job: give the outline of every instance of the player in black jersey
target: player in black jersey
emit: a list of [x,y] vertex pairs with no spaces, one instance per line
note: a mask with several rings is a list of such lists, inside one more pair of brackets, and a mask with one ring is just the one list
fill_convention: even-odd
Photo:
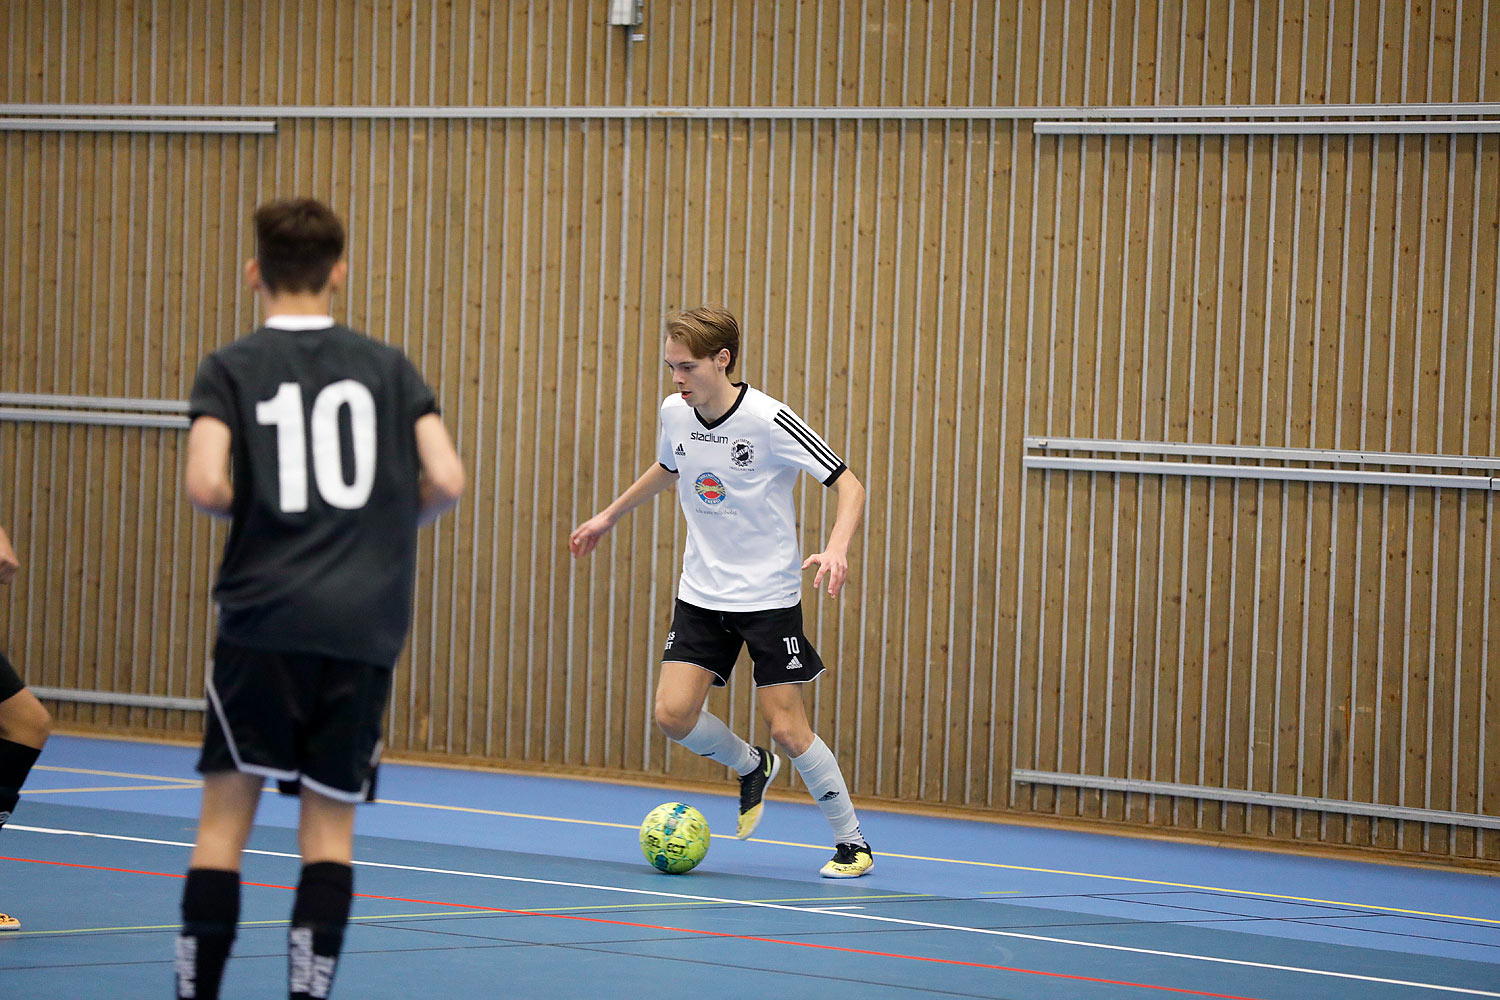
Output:
[[300,789],[299,843],[303,864],[288,935],[290,997],[328,997],[352,897],[352,835],[355,803],[371,797],[391,674],[411,621],[417,527],[454,506],[463,490],[464,469],[438,413],[434,394],[402,352],[333,322],[330,299],[346,278],[343,226],[326,205],[305,199],[270,203],[255,211],[256,255],[245,264],[245,277],[264,305],[265,324],[203,360],[192,390],[185,476],[186,497],[201,511],[232,520],[214,593],[221,612],[208,695],[210,705],[198,768],[204,775],[202,812],[183,899],[175,968],[178,997],[215,998],[238,922],[241,857],[266,777],[277,778],[285,792]]
[[[0,651],[0,828],[8,820],[19,801],[20,790],[50,733],[51,717],[33,693],[25,688],[24,682]],[[19,569],[19,560],[4,529],[0,526],[0,585],[8,584]],[[20,920],[0,911],[0,931],[20,930]]]

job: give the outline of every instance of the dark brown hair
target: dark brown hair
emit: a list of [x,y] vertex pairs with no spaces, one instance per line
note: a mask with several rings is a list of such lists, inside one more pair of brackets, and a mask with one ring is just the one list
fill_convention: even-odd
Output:
[[710,306],[701,306],[672,315],[667,322],[667,338],[681,342],[695,358],[710,358],[717,355],[720,350],[729,350],[730,357],[726,373],[733,373],[740,349],[740,329],[734,316],[724,309]]
[[320,292],[327,286],[332,268],[344,254],[345,230],[336,214],[322,202],[311,198],[277,200],[262,205],[253,213],[256,236],[256,258],[263,284],[271,293]]

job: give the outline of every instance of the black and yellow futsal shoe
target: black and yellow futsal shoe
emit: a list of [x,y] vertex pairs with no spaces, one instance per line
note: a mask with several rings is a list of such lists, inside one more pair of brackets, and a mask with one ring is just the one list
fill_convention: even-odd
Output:
[[861,876],[870,871],[873,866],[873,857],[871,849],[867,844],[857,843],[838,843],[836,847],[834,857],[824,865],[819,873],[825,878],[853,878]]
[[779,756],[760,747],[754,747],[759,759],[756,766],[750,773],[740,777],[740,798],[736,838],[741,840],[749,838],[760,822],[763,811],[763,794],[766,786],[779,772],[781,761]]

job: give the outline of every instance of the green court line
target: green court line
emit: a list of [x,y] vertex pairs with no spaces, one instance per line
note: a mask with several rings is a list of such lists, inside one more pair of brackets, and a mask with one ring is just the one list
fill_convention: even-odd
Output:
[[[517,912],[532,913],[562,913],[607,910],[623,910],[628,911],[650,908],[688,908],[721,905],[715,902],[699,901],[673,901],[666,902],[631,904],[609,904],[571,907],[517,908]],[[180,922],[170,924],[99,927],[7,932],[2,940],[24,937],[61,936],[117,932],[175,931],[181,928]],[[481,910],[468,909],[399,914],[365,915],[350,915],[350,921],[374,922],[392,920],[453,916],[480,917],[498,915]],[[828,902],[848,900],[875,900],[937,898],[926,894],[888,894],[857,896],[818,897],[754,900],[748,902],[786,903],[805,902]],[[240,927],[261,926],[287,926],[288,920],[240,921]]]
[[[117,926],[7,932],[2,940],[24,937],[58,936],[119,932],[174,931],[181,929],[181,923],[173,924]],[[399,914],[368,916],[350,915],[350,921],[371,921],[453,915],[475,915],[473,910],[439,911],[416,914]],[[286,926],[290,920],[272,920],[240,921],[238,927],[262,926]]]

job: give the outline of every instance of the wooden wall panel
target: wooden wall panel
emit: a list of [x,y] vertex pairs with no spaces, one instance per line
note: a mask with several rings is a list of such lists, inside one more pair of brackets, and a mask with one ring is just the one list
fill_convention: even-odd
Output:
[[[836,669],[812,691],[814,720],[863,797],[1495,860],[1496,836],[1467,828],[1012,782],[1017,767],[1494,814],[1500,645],[1493,493],[1022,470],[1026,434],[1497,455],[1500,142],[1488,136],[1050,136],[1030,127],[1053,106],[1500,100],[1500,39],[1493,0],[1434,7],[1372,2],[1113,4],[648,2],[642,42],[603,24],[603,3],[34,2],[1,5],[0,105],[252,105],[277,124],[275,136],[0,132],[0,219],[12,250],[0,279],[0,392],[184,399],[199,357],[257,320],[239,276],[255,202],[294,190],[325,196],[349,223],[352,272],[339,314],[408,351],[438,389],[473,484],[459,510],[422,535],[415,626],[390,707],[393,752],[674,780],[718,779],[720,770],[667,743],[649,722],[654,677],[684,537],[670,502],[637,513],[585,564],[566,557],[566,531],[628,485],[653,458],[663,314],[706,300],[734,307],[748,332],[742,374],[818,426],[872,490],[851,587],[839,601],[809,600],[810,628]],[[223,534],[180,502],[178,431],[0,421],[0,513],[28,566],[0,609],[6,644],[34,684],[188,697],[199,693],[214,626],[209,587]],[[1023,106],[1014,118],[837,120],[486,116],[485,107],[608,106]],[[60,704],[71,725],[192,734],[195,714]],[[766,735],[743,681],[710,701],[738,730]],[[798,503],[805,545],[825,537],[835,505],[810,485]],[[469,107],[459,116],[294,111],[331,107]]]

